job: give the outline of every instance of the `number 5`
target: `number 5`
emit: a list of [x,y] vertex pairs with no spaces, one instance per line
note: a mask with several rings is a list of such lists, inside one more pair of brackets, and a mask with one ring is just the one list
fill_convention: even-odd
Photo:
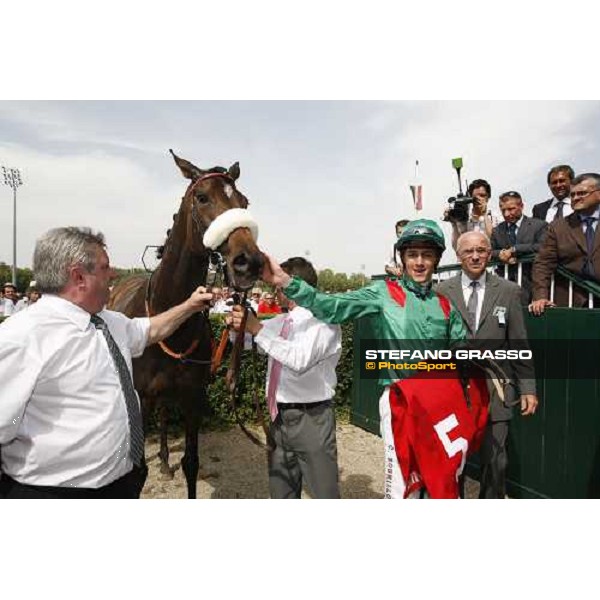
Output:
[[453,413],[447,417],[434,425],[434,429],[443,445],[448,457],[451,458],[459,452],[462,452],[462,457],[460,465],[456,473],[457,481],[465,466],[468,447],[468,442],[464,437],[459,437],[455,440],[451,441],[448,434],[459,425],[455,414]]

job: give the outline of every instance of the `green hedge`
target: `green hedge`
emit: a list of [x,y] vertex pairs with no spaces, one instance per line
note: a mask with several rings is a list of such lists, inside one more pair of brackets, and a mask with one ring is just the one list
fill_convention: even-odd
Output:
[[[224,360],[208,390],[208,403],[202,407],[201,418],[202,430],[229,427],[236,422],[231,409],[230,396],[226,389],[225,378],[229,363],[231,344],[229,344]],[[337,369],[337,383],[335,399],[337,410],[343,415],[348,413],[350,408],[353,364],[353,322],[342,325],[342,353]],[[252,352],[243,351],[239,377],[237,403],[238,413],[243,422],[256,422],[256,411],[252,394],[253,387],[252,374]],[[265,398],[265,385],[267,365],[267,357],[258,353],[256,375],[258,382],[259,397],[263,410],[263,415],[267,414]],[[217,344],[224,326],[222,317],[214,315],[211,319],[215,344]],[[182,425],[181,411],[178,406],[171,406],[169,412],[169,424],[178,427]],[[151,428],[156,428],[157,418],[151,420]]]

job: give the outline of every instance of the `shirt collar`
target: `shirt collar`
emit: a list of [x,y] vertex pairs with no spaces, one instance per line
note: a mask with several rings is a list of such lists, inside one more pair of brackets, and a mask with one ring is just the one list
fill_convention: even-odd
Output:
[[[522,223],[524,216],[523,214],[516,223],[513,224],[516,226],[516,229],[519,229]],[[509,226],[512,224],[507,221],[505,221],[508,230]]]
[[[559,201],[555,196],[554,198],[553,196],[552,201],[550,208],[556,208]],[[566,206],[570,206],[570,197],[568,196],[562,200],[564,202]]]
[[[463,271],[461,274],[461,284],[463,288],[470,288],[470,285],[473,280]],[[479,289],[484,289],[486,281],[487,273],[485,270],[480,277],[475,281],[479,281]]]
[[38,301],[42,306],[46,307],[55,312],[59,313],[77,326],[81,331],[85,331],[89,327],[91,314],[75,304],[59,296],[51,294],[44,294]]
[[593,224],[595,225],[600,219],[600,206],[599,204],[594,212],[590,215],[583,216],[581,213],[577,213],[580,220],[583,222],[585,218],[589,217],[593,217],[596,219],[596,223]]
[[283,313],[281,316],[289,318],[294,322],[298,323],[302,320],[305,320],[313,316],[311,312],[307,309],[303,307],[296,305],[292,310],[287,313]]

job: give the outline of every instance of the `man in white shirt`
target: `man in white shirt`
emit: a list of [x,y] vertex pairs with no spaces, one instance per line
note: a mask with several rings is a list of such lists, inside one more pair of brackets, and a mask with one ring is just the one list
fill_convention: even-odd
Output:
[[6,317],[10,316],[16,312],[16,306],[18,301],[17,294],[17,290],[15,286],[11,283],[6,282],[3,287],[4,297],[2,303],[2,316]]
[[570,188],[572,180],[575,176],[574,171],[569,165],[558,165],[549,170],[547,177],[547,182],[552,194],[551,198],[535,205],[532,210],[532,216],[550,223],[556,219],[566,217],[573,212],[570,199]]
[[109,286],[115,274],[110,266],[103,235],[86,228],[67,227],[50,230],[37,241],[33,260],[38,289],[45,295],[30,308],[16,314],[0,326],[0,435],[1,463],[0,497],[17,498],[138,498],[147,474],[143,453],[143,433],[139,401],[131,380],[131,359],[142,354],[144,348],[165,338],[194,313],[203,309],[212,296],[197,288],[185,302],[161,314],[148,318],[130,319],[119,313],[103,309],[109,299]]
[[227,304],[226,298],[224,296],[222,289],[216,287],[212,287],[213,304],[210,310],[210,314],[222,314],[231,312],[231,306]]
[[[269,452],[269,486],[271,498],[300,498],[303,481],[314,498],[340,498],[333,399],[337,382],[335,370],[341,354],[341,330],[339,325],[328,325],[316,319],[311,312],[289,301],[279,288],[277,292],[281,307],[289,311],[262,322],[249,312],[245,329],[254,335],[257,346],[269,356],[266,388],[271,424],[271,433],[277,447]],[[297,276],[313,286],[317,284],[317,275],[311,263],[300,257],[290,259],[281,265],[287,274]],[[241,306],[235,306],[232,315],[234,329],[239,330],[243,316]]]

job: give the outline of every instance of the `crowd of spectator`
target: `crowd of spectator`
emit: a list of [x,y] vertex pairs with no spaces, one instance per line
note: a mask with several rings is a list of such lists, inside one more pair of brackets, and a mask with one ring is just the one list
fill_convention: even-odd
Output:
[[[458,238],[464,233],[474,231],[482,233],[489,239],[492,251],[491,258],[496,264],[496,274],[521,286],[521,301],[533,314],[540,315],[547,306],[574,307],[578,308],[600,306],[598,298],[590,300],[589,294],[575,283],[571,284],[556,271],[561,266],[580,278],[600,284],[600,236],[596,235],[598,221],[600,217],[600,175],[596,173],[585,173],[577,175],[571,165],[561,164],[550,168],[546,179],[551,197],[533,205],[530,216],[525,214],[527,204],[521,192],[513,190],[498,195],[498,211],[502,218],[494,216],[490,202],[492,195],[491,185],[485,179],[476,179],[468,186],[468,196],[472,199],[463,219],[454,217],[449,209],[444,212],[444,220],[450,221],[452,228],[452,246],[456,252]],[[386,273],[393,276],[401,276],[401,265],[394,253],[385,266]],[[396,222],[396,229],[406,226],[407,219]]]
[[20,293],[15,285],[9,282],[4,283],[0,292],[0,317],[8,317],[18,312],[27,308],[32,305],[39,299],[41,295],[36,286],[36,282],[32,281],[25,293]]
[[[271,316],[279,314],[284,310],[281,305],[277,294],[269,290],[264,291],[260,288],[254,287],[248,297],[248,301],[255,314],[262,316]],[[231,313],[235,302],[235,291],[228,287],[215,287],[210,289],[213,296],[212,305],[210,309],[210,314],[224,314]]]

